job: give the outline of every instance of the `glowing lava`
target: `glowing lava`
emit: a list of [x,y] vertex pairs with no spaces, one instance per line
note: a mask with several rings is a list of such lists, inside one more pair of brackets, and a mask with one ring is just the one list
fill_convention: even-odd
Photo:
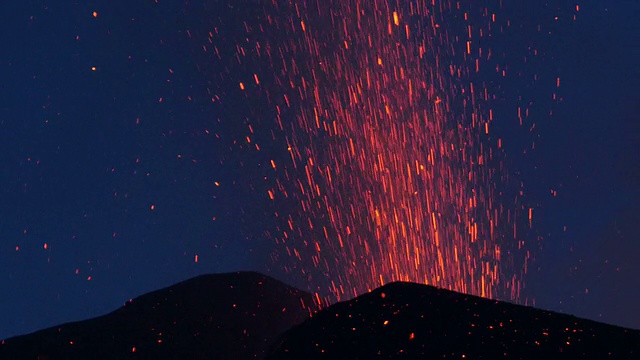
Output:
[[283,250],[276,262],[309,278],[334,300],[345,299],[394,280],[419,282],[485,297],[519,300],[528,254],[515,239],[520,208],[500,193],[501,185],[508,181],[502,171],[500,142],[490,137],[492,113],[487,104],[493,91],[475,76],[492,56],[491,50],[480,46],[496,22],[496,14],[487,8],[475,12],[464,10],[458,1],[322,0],[294,1],[273,1],[265,5],[261,23],[246,31],[266,34],[266,40],[254,41],[248,37],[241,54],[251,51],[268,64],[272,74],[255,74],[255,85],[266,81],[272,85],[261,90],[276,113],[277,124],[285,135],[291,161],[282,164],[271,161],[278,174],[277,186],[267,192],[270,199],[282,205],[276,215],[282,223],[274,237]]

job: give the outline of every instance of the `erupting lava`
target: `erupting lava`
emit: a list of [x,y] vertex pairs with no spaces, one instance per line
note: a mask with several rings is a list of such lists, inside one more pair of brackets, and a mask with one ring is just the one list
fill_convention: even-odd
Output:
[[[284,71],[276,75],[284,90],[285,105],[277,105],[279,125],[287,132],[292,165],[285,169],[279,187],[270,192],[271,197],[295,197],[298,211],[279,215],[285,220],[278,238],[287,254],[302,264],[295,267],[304,273],[314,273],[313,266],[328,276],[332,295],[339,300],[396,280],[419,282],[485,297],[505,297],[518,300],[522,273],[513,267],[511,247],[519,246],[513,237],[515,213],[502,205],[495,184],[505,180],[496,165],[493,153],[497,148],[488,138],[492,117],[491,110],[481,108],[491,92],[472,80],[472,75],[491,54],[490,50],[475,47],[475,38],[486,36],[496,15],[487,12],[473,16],[484,21],[484,26],[474,27],[469,20],[471,15],[450,2],[410,1],[353,1],[318,1],[294,2],[276,8],[289,7],[294,16],[279,23],[274,17],[272,25],[286,29],[290,40],[287,45],[271,51],[271,62],[283,65]],[[285,120],[281,107],[288,107]]]
[[423,0],[272,0],[261,3],[257,25],[245,21],[246,37],[237,43],[237,62],[255,61],[262,72],[239,84],[240,90],[265,98],[273,112],[291,157],[286,161],[270,161],[277,174],[276,184],[267,194],[274,201],[280,225],[271,235],[281,248],[276,261],[291,272],[300,272],[323,293],[330,293],[330,300],[342,300],[395,280],[412,281],[491,298],[521,300],[520,292],[529,254],[518,239],[518,220],[528,215],[516,197],[502,192],[509,180],[503,168],[501,141],[491,135],[493,115],[490,105],[493,90],[479,75],[485,66],[495,73],[505,72],[491,64],[492,50],[483,45],[491,33],[505,24],[497,21],[496,11],[455,1]]

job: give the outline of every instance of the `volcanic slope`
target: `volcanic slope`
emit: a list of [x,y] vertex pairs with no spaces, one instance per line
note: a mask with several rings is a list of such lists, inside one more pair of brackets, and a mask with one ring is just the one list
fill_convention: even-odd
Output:
[[271,342],[281,333],[292,326],[305,320],[314,309],[312,295],[295,289],[266,276],[251,271],[225,274],[204,275],[143,295],[128,302],[121,308],[101,317],[60,325],[30,334],[7,339],[0,343],[0,359],[234,359],[261,359]]
[[292,359],[545,359],[640,359],[640,331],[600,323],[571,316],[458,293],[413,283],[395,282],[349,301],[339,303],[324,309],[305,322],[284,333],[275,343],[268,356],[267,360]]

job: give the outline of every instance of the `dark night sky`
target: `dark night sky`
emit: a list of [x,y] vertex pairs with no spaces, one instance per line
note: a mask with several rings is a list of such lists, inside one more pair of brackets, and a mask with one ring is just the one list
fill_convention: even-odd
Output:
[[[242,102],[233,72],[224,81],[212,82],[218,70],[202,55],[200,38],[187,36],[208,31],[223,8],[220,2],[161,1],[69,2],[32,0],[0,3],[0,231],[0,338],[26,333],[55,324],[97,316],[113,310],[132,297],[203,273],[271,269],[278,278],[295,283],[270,263],[271,241],[260,235],[274,223],[265,190],[272,180],[267,161],[282,158],[282,144],[270,144],[265,130],[262,159],[233,142],[246,136],[245,118],[253,105]],[[526,291],[543,308],[640,329],[640,314],[635,305],[640,299],[640,237],[635,227],[640,223],[640,95],[640,53],[639,2],[635,0],[581,1],[578,21],[559,24],[544,46],[550,55],[537,71],[562,77],[561,101],[553,106],[554,116],[546,116],[547,97],[556,83],[543,84],[526,95],[540,103],[534,151],[522,155],[519,135],[510,134],[509,125],[501,128],[510,169],[525,183],[527,201],[535,207],[533,239],[541,244],[527,278]],[[505,7],[506,15],[514,21],[541,2],[517,2]],[[212,106],[207,89],[223,89],[229,101]],[[506,96],[521,85],[516,81],[503,85]],[[504,40],[505,51],[521,40],[517,36]],[[576,4],[559,2],[571,9]]]

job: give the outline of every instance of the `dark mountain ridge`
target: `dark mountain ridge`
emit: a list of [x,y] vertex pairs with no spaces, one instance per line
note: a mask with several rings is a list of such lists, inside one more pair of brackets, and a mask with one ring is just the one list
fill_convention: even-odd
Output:
[[563,314],[458,293],[429,286],[412,283],[397,282],[389,284],[349,301],[336,304],[324,309],[308,320],[284,333],[274,345],[268,357],[269,360],[284,359],[540,359],[545,357],[567,359],[640,359],[640,331],[618,327]]
[[137,297],[111,313],[92,319],[55,326],[26,335],[10,338],[0,342],[0,359],[138,359],[142,358],[165,359],[247,359],[262,358],[265,351],[276,336],[292,326],[305,320],[315,308],[311,294],[303,292],[262,274],[250,272],[202,275],[166,288]]
[[0,342],[0,359],[269,359],[540,359],[546,357],[554,359],[640,359],[640,331],[600,323],[571,316],[473,296],[413,283],[392,283],[348,301],[335,304],[318,311],[313,302],[313,296],[264,275],[252,272],[240,272],[228,274],[204,275],[140,296],[109,314],[92,319],[57,326]]

